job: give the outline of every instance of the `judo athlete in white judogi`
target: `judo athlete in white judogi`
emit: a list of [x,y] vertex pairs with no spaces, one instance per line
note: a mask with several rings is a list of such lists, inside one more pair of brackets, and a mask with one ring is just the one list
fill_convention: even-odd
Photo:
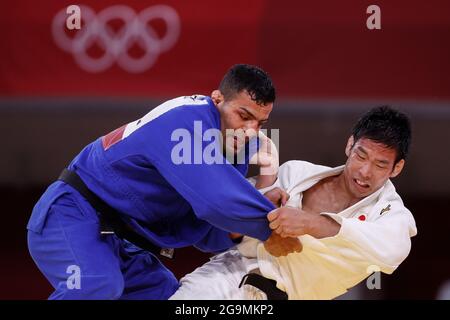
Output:
[[414,218],[402,201],[390,179],[398,175],[402,170],[409,147],[411,134],[409,120],[405,115],[388,107],[374,108],[362,117],[355,126],[346,146],[347,161],[343,166],[331,168],[302,161],[289,161],[280,166],[277,176],[267,183],[268,187],[259,189],[273,202],[281,202],[282,207],[268,214],[271,228],[288,242],[298,237],[303,245],[302,251],[276,257],[269,253],[272,244],[270,240],[264,243],[256,239],[247,237],[236,247],[215,256],[207,263],[181,279],[181,286],[171,299],[266,299],[269,294],[249,284],[240,285],[247,274],[258,274],[276,285],[275,289],[287,294],[287,299],[332,299],[341,295],[377,270],[390,275],[409,254],[411,247],[410,238],[417,233]]

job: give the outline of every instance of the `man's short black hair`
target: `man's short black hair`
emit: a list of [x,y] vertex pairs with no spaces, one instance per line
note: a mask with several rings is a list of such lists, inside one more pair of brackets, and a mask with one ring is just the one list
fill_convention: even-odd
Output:
[[369,139],[382,144],[390,148],[395,148],[397,155],[395,163],[407,157],[411,141],[411,126],[409,118],[403,113],[388,106],[380,106],[372,109],[362,116],[358,121],[353,128],[352,133],[355,142],[362,138]]
[[225,100],[230,100],[237,94],[245,90],[250,94],[252,100],[256,102],[259,105],[264,105],[274,102],[276,97],[275,90],[271,79],[267,73],[258,67],[246,64],[236,64],[229,69],[222,80],[219,86],[219,89],[224,96]]

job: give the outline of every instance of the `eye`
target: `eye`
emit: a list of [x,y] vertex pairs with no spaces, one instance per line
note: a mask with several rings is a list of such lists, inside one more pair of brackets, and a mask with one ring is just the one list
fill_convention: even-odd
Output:
[[365,157],[362,155],[358,153],[356,153],[358,158],[361,160],[365,160]]
[[386,167],[382,165],[378,165],[376,166],[380,169],[386,169]]
[[240,115],[241,119],[245,121],[249,120],[249,117],[244,114],[241,113]]

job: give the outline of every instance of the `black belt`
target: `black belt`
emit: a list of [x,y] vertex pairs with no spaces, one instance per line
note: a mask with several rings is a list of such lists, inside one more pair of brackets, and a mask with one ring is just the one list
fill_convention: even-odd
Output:
[[116,234],[119,238],[124,239],[132,243],[141,248],[151,252],[157,255],[161,255],[169,258],[173,258],[173,249],[165,248],[161,248],[157,246],[144,237],[139,234],[134,230],[120,218],[120,213],[111,207],[90,190],[79,176],[73,171],[64,168],[58,179],[66,183],[78,191],[90,204],[96,211],[100,220],[100,233],[103,235],[112,234]]
[[265,278],[264,276],[254,273],[247,273],[242,279],[239,285],[239,289],[243,284],[251,285],[255,287],[264,292],[267,296],[267,300],[288,300],[288,296],[286,292],[283,291],[276,287],[276,281],[271,279]]

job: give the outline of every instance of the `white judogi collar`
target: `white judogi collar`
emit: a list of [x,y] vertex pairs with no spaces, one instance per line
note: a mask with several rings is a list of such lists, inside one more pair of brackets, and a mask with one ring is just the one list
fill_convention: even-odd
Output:
[[[337,167],[331,168],[323,166],[316,166],[315,165],[310,175],[306,174],[294,184],[291,185],[287,185],[282,181],[284,177],[278,177],[276,182],[271,186],[260,190],[261,193],[265,193],[270,190],[276,187],[280,187],[290,194],[290,198],[285,205],[298,208],[302,206],[303,192],[307,190],[325,178],[338,175],[342,173],[345,166],[343,165]],[[383,186],[373,193],[362,199],[356,203],[340,212],[336,213],[322,212],[321,214],[327,215],[336,220],[340,223],[341,221],[336,215],[344,218],[353,217],[355,213],[361,208],[366,207],[378,198],[388,184],[392,185],[392,183],[388,180]]]

